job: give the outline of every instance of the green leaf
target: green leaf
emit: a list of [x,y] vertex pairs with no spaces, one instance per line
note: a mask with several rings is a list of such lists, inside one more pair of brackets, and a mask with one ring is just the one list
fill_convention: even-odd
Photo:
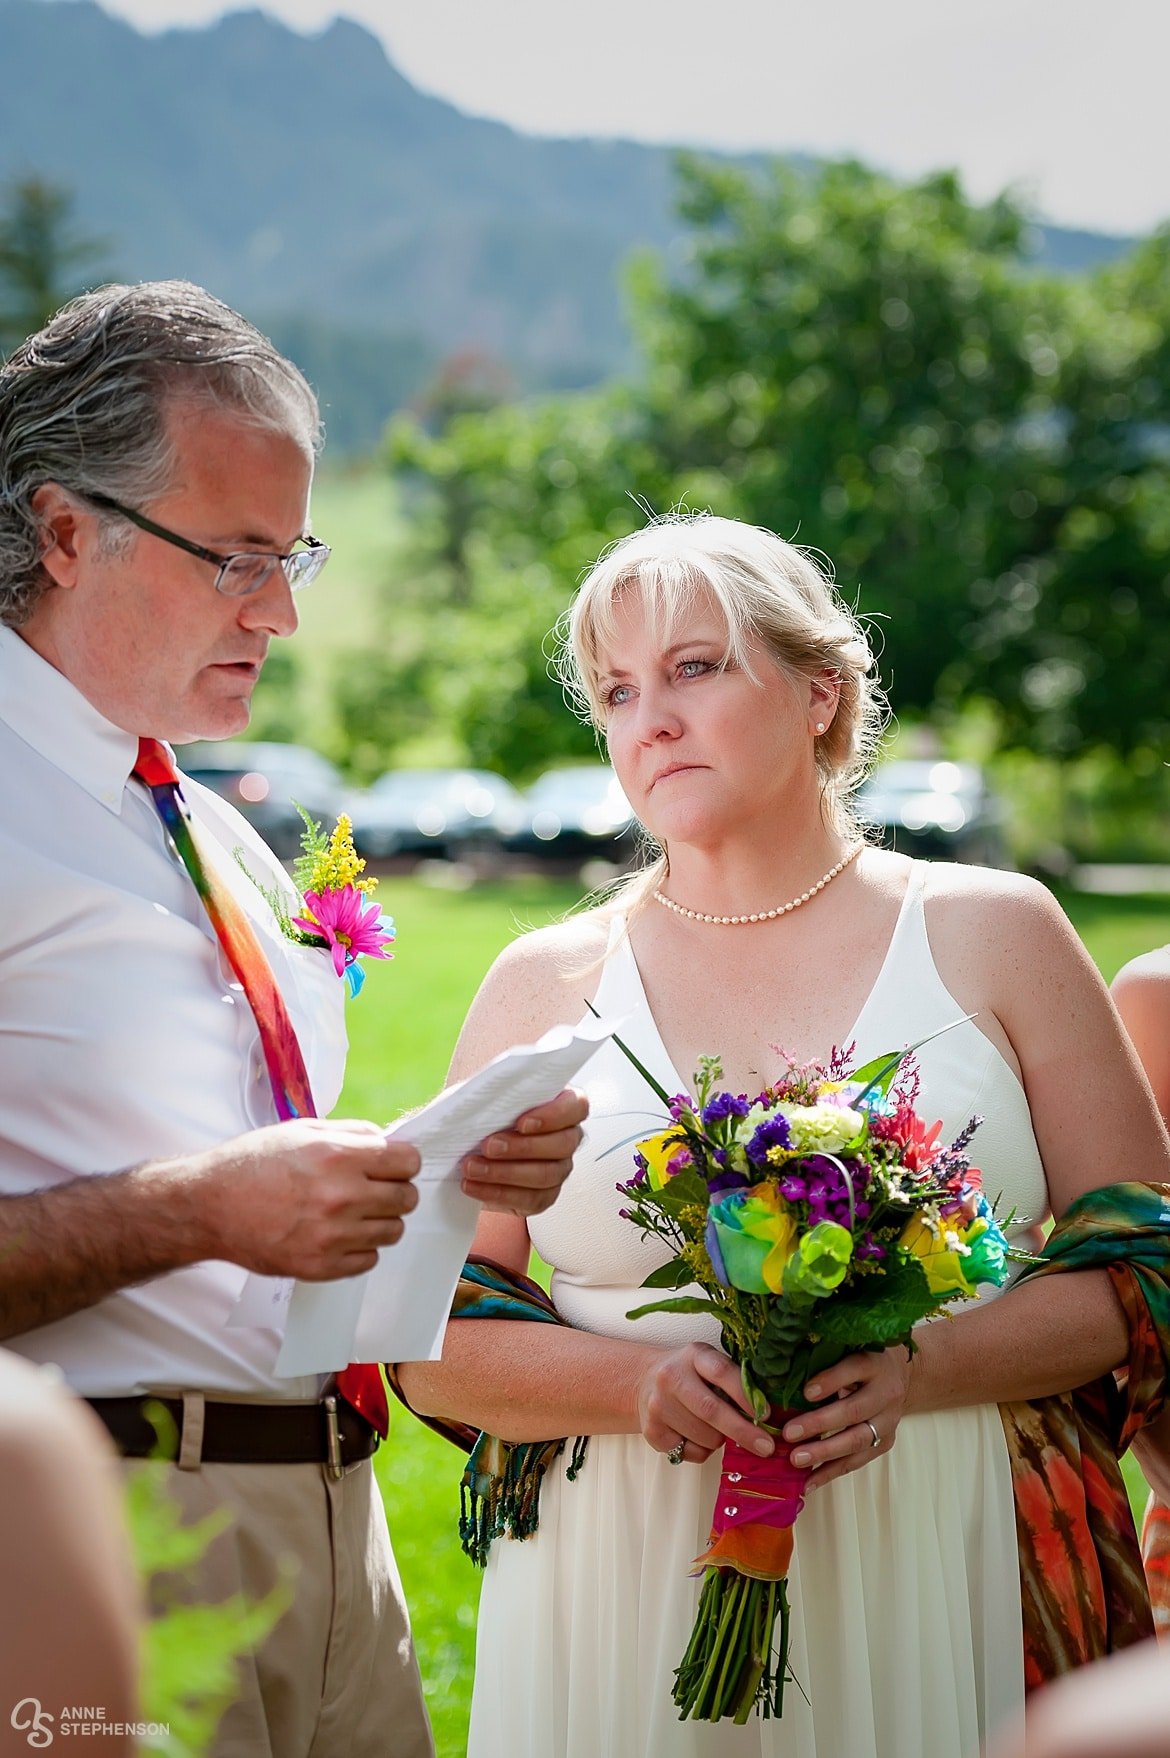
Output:
[[769,1413],[769,1398],[751,1374],[748,1363],[744,1361],[741,1365],[741,1383],[757,1421],[765,1422]]
[[875,1090],[885,1097],[895,1073],[905,1060],[919,1049],[960,1025],[976,1018],[973,1013],[953,1021],[895,1053],[891,1052],[877,1058],[850,1074],[850,1080],[854,1082],[862,1081],[866,1083],[860,1095],[852,1102],[858,1106]]
[[641,1285],[644,1288],[676,1288],[688,1285],[694,1280],[694,1272],[681,1258],[676,1258],[661,1266],[646,1277]]
[[917,1260],[908,1260],[884,1275],[863,1278],[848,1295],[821,1303],[816,1313],[815,1326],[818,1336],[850,1350],[870,1346],[884,1347],[907,1339],[914,1324],[938,1308],[939,1300],[931,1291],[924,1272]]
[[769,1302],[764,1325],[749,1364],[756,1377],[763,1382],[780,1379],[789,1373],[793,1361],[800,1351],[808,1346],[810,1318],[815,1302],[810,1299],[795,1299],[786,1294]]
[[709,1194],[707,1184],[692,1167],[686,1167],[670,1177],[662,1188],[652,1192],[652,1200],[667,1213],[676,1215],[685,1207],[699,1205],[705,1210],[709,1207]]
[[720,1308],[710,1299],[691,1296],[669,1299],[645,1305],[627,1312],[626,1317],[632,1320],[656,1312],[699,1313],[708,1313],[720,1317]]

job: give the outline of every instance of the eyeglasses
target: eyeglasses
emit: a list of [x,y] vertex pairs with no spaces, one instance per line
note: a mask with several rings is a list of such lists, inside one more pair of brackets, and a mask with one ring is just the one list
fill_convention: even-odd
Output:
[[224,555],[187,539],[103,494],[84,492],[82,497],[94,505],[123,517],[143,531],[217,567],[215,589],[228,597],[244,597],[258,592],[271,577],[274,569],[280,566],[290,587],[294,592],[308,586],[320,573],[332,553],[329,546],[309,534],[300,540],[306,547],[287,554],[249,551]]

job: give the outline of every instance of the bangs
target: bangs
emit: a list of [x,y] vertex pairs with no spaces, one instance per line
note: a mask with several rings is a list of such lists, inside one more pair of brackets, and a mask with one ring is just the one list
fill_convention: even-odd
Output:
[[708,570],[697,557],[661,554],[661,526],[654,528],[655,550],[640,557],[630,553],[634,540],[600,564],[587,579],[570,614],[568,635],[577,653],[589,714],[600,725],[604,720],[604,708],[597,690],[606,654],[613,654],[620,644],[619,610],[633,595],[639,599],[664,647],[672,646],[680,627],[697,611],[714,607],[723,626],[723,664],[733,661],[753,677],[744,652],[745,610],[730,582],[715,570]]

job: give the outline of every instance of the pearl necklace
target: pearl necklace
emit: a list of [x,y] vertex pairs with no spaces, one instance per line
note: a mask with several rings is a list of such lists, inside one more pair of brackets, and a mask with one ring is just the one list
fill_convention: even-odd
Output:
[[864,842],[859,842],[811,888],[783,905],[764,912],[735,915],[719,915],[703,913],[683,907],[656,889],[653,894],[654,900],[672,912],[687,919],[711,925],[739,925],[774,920],[800,907],[820,892],[856,858],[865,846]]

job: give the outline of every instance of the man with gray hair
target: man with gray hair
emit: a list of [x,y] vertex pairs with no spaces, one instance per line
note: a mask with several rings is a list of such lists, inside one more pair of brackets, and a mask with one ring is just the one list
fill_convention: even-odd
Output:
[[[343,988],[322,952],[284,939],[268,903],[230,858],[239,846],[264,883],[288,888],[288,879],[250,827],[217,797],[175,773],[168,743],[241,732],[270,641],[297,627],[293,593],[319,575],[330,550],[309,532],[309,495],[319,427],[316,401],[300,373],[239,315],[189,283],[105,287],[71,302],[0,369],[0,1339],[33,1362],[56,1364],[130,1458],[153,1449],[149,1396],[171,1409],[179,1439],[171,1486],[189,1519],[226,1506],[234,1524],[209,1550],[197,1596],[264,1595],[294,1558],[297,1585],[272,1636],[242,1663],[239,1700],[225,1714],[214,1751],[229,1758],[324,1758],[432,1752],[406,1615],[369,1459],[377,1444],[377,1383],[352,1368],[337,1384],[276,1379],[276,1331],[228,1323],[247,1273],[325,1280],[356,1274],[399,1239],[416,1199],[417,1154],[366,1121],[324,1121],[340,1090],[344,1060]],[[522,1118],[463,1164],[464,1188],[492,1206],[533,1214],[552,1202],[570,1166],[585,1102],[570,1092]]]

